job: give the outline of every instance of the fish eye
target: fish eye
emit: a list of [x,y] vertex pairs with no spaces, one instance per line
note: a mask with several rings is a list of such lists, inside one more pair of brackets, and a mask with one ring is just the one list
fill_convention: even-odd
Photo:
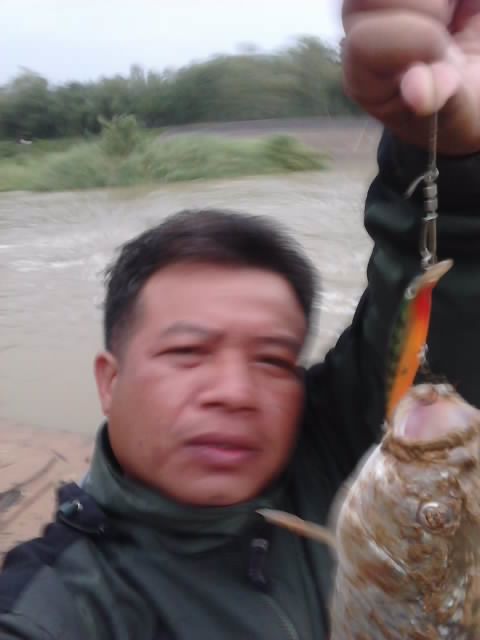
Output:
[[437,502],[428,502],[420,505],[417,514],[417,521],[426,529],[432,532],[442,531],[448,528],[456,522],[455,514],[452,508],[448,505]]

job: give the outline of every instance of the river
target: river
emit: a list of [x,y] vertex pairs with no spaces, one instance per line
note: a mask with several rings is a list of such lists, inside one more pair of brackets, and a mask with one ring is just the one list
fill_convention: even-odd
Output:
[[163,187],[48,194],[14,193],[0,195],[0,418],[9,423],[93,434],[101,418],[93,376],[93,358],[102,341],[101,325],[103,292],[102,272],[120,244],[171,213],[184,208],[227,207],[273,217],[290,229],[319,269],[322,277],[321,314],[311,357],[320,357],[349,322],[365,283],[365,269],[372,243],[363,228],[363,204],[369,182],[373,174],[373,163],[362,166],[346,166],[318,173],[183,184]]

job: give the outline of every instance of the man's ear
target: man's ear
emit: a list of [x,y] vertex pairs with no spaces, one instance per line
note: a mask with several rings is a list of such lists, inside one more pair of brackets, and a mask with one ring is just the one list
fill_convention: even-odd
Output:
[[110,411],[112,398],[118,372],[118,362],[114,355],[107,351],[101,351],[96,357],[94,363],[94,372],[98,393],[103,413],[108,419]]

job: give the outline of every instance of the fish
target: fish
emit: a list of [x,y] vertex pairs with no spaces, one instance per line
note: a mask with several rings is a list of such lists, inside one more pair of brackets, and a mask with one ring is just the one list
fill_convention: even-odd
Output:
[[396,640],[402,638],[421,640],[480,640],[480,411],[465,401],[449,384],[423,384],[411,388],[399,403],[382,439],[361,467],[339,510],[335,530],[337,566],[331,610],[331,640]]
[[[425,383],[411,387],[400,400],[390,420],[385,422],[383,436],[360,463],[331,517],[329,536],[323,536],[323,542],[330,543],[330,536],[334,537],[335,568],[330,606],[330,640],[480,640],[480,410],[468,403],[451,385]],[[266,515],[267,519],[296,533],[322,541],[319,525],[281,518],[275,513]]]

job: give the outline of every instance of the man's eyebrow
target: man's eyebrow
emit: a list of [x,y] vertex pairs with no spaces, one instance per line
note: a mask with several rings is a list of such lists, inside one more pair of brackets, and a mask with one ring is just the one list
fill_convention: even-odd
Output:
[[[220,335],[214,329],[193,323],[187,322],[176,322],[168,327],[160,333],[160,337],[162,338],[177,334],[192,334],[204,338],[209,338]],[[293,336],[279,335],[260,335],[255,337],[255,342],[260,345],[280,346],[286,348],[297,356],[304,344]]]
[[167,337],[171,335],[178,334],[194,334],[198,336],[205,337],[210,337],[216,333],[214,330],[203,326],[192,323],[184,322],[176,322],[168,327],[160,333],[160,337]]

